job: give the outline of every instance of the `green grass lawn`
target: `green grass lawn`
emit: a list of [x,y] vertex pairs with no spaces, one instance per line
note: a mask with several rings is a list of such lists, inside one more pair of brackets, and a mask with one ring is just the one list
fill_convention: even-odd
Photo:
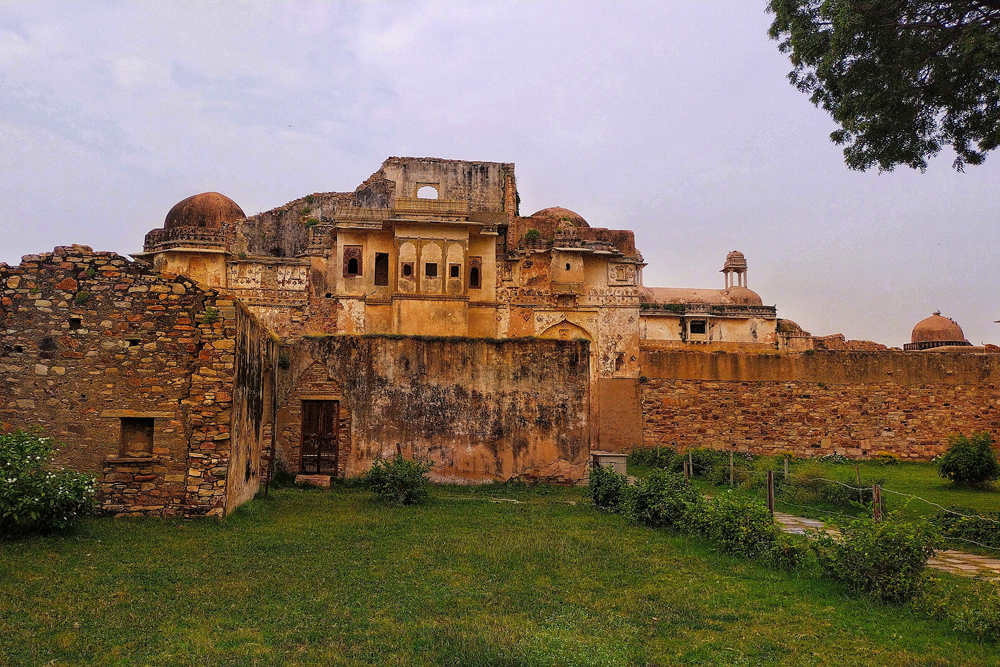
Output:
[[881,606],[846,594],[839,586],[810,575],[784,573],[716,553],[707,542],[633,526],[589,506],[585,489],[435,487],[428,505],[414,508],[386,508],[361,489],[280,490],[246,505],[226,520],[92,520],[70,535],[0,543],[0,665],[914,665],[1000,665],[1000,646],[979,643],[905,608]]

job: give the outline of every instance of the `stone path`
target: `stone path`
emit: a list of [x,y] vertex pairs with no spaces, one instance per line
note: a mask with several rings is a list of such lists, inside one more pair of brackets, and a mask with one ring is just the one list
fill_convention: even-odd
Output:
[[[937,569],[961,576],[976,577],[991,581],[1000,581],[1000,559],[972,554],[951,549],[936,552],[933,557],[928,560],[928,566]],[[784,531],[795,534],[804,534],[808,531],[815,530],[821,530],[833,535],[839,534],[836,528],[826,526],[823,521],[796,516],[780,512],[774,512],[774,520]]]

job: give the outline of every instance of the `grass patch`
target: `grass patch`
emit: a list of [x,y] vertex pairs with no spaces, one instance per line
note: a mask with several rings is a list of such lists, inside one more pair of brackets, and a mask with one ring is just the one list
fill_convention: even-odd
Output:
[[593,510],[584,490],[501,484],[484,487],[434,487],[426,505],[406,508],[385,507],[362,489],[339,485],[331,490],[280,489],[249,503],[225,520],[92,519],[69,535],[0,543],[0,664],[148,665],[645,665],[1000,665],[996,643],[980,644],[908,608],[882,606],[848,596],[842,587],[815,577],[780,572],[718,553],[705,541],[628,525],[622,518]]

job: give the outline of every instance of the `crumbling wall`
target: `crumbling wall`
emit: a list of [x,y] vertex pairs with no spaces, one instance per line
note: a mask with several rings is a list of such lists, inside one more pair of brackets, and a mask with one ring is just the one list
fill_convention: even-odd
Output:
[[282,447],[288,452],[294,451],[299,430],[296,401],[305,395],[317,395],[299,385],[320,383],[314,390],[338,395],[350,417],[349,446],[344,472],[351,476],[362,474],[376,458],[392,456],[398,442],[405,454],[435,461],[432,476],[437,480],[472,481],[503,480],[518,476],[572,482],[582,477],[589,453],[589,343],[577,341],[432,338],[389,336],[331,336],[303,339],[292,349],[290,370],[280,377]]
[[52,253],[25,256],[19,266],[0,265],[0,429],[39,427],[65,444],[59,455],[61,464],[99,477],[99,501],[107,512],[155,515],[223,514],[229,458],[236,322],[235,303],[182,277],[155,274],[148,266],[83,246],[57,247]]
[[230,456],[227,473],[226,512],[256,495],[261,479],[261,458],[262,448],[270,446],[270,442],[263,442],[265,424],[273,419],[272,401],[278,350],[278,342],[247,308],[237,302],[235,311],[236,333],[234,344],[235,358]]
[[945,450],[949,434],[984,430],[997,433],[1000,427],[1000,354],[919,354],[899,352],[821,352],[797,354],[702,353],[671,351],[644,351],[643,358],[642,408],[644,445],[677,443],[681,448],[701,446],[759,453],[791,451],[803,457],[836,453],[863,458],[885,451],[907,459],[927,460]]

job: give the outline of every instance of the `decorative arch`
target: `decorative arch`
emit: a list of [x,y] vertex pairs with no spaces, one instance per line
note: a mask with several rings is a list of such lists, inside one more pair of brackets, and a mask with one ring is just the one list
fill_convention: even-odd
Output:
[[546,339],[570,340],[580,338],[593,342],[593,337],[586,329],[567,320],[564,320],[551,326],[541,333],[540,337]]

